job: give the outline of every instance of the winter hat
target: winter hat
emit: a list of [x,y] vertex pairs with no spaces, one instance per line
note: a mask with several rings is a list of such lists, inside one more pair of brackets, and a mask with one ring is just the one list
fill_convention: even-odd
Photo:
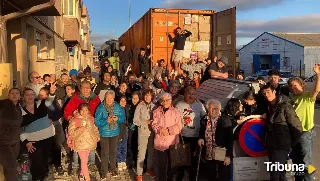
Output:
[[78,76],[78,71],[75,69],[71,69],[73,70],[70,70],[69,75],[72,76],[70,75],[74,75]]
[[220,61],[224,63],[224,65],[228,65],[228,58],[226,56],[222,56],[218,61]]

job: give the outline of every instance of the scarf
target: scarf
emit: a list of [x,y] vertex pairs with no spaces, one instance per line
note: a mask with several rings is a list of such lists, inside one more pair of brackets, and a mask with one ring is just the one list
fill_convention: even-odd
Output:
[[206,117],[207,121],[207,124],[205,134],[206,152],[206,157],[204,157],[208,160],[212,160],[212,154],[213,148],[214,148],[216,144],[215,135],[216,131],[217,123],[219,117],[213,119],[208,116]]
[[[111,106],[104,104],[106,109],[108,113],[108,117],[113,117],[114,115],[114,104],[110,105]],[[109,129],[114,130],[117,128],[117,122],[115,121],[111,121],[113,122],[109,123]]]

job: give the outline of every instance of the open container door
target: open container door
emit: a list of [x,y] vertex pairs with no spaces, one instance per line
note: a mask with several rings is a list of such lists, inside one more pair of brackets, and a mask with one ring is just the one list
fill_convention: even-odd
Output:
[[233,76],[235,76],[236,70],[236,7],[233,7],[233,8],[221,11],[214,14],[212,19],[213,29],[212,33],[213,31],[212,39],[213,37],[212,46],[212,61],[214,57],[215,56],[219,57],[225,56],[228,58],[228,62],[227,69],[233,71]]

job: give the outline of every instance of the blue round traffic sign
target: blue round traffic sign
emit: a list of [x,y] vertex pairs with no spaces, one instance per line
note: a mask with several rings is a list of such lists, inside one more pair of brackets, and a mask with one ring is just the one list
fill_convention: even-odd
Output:
[[263,119],[252,119],[246,122],[245,122],[243,126],[240,131],[239,137],[239,141],[240,145],[244,152],[250,156],[255,157],[259,157],[266,156],[267,154],[264,143],[266,130],[266,121]]

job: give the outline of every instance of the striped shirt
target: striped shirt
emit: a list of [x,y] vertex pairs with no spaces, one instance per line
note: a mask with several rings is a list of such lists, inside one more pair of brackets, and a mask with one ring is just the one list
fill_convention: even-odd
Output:
[[46,108],[52,104],[52,100],[48,99],[49,100],[41,100],[36,102],[35,104],[34,113],[29,112],[24,106],[22,109],[23,121],[22,123],[23,131],[20,136],[20,140],[23,142],[28,141],[38,141],[46,139],[51,137],[55,135],[55,129],[48,116],[48,108]]

